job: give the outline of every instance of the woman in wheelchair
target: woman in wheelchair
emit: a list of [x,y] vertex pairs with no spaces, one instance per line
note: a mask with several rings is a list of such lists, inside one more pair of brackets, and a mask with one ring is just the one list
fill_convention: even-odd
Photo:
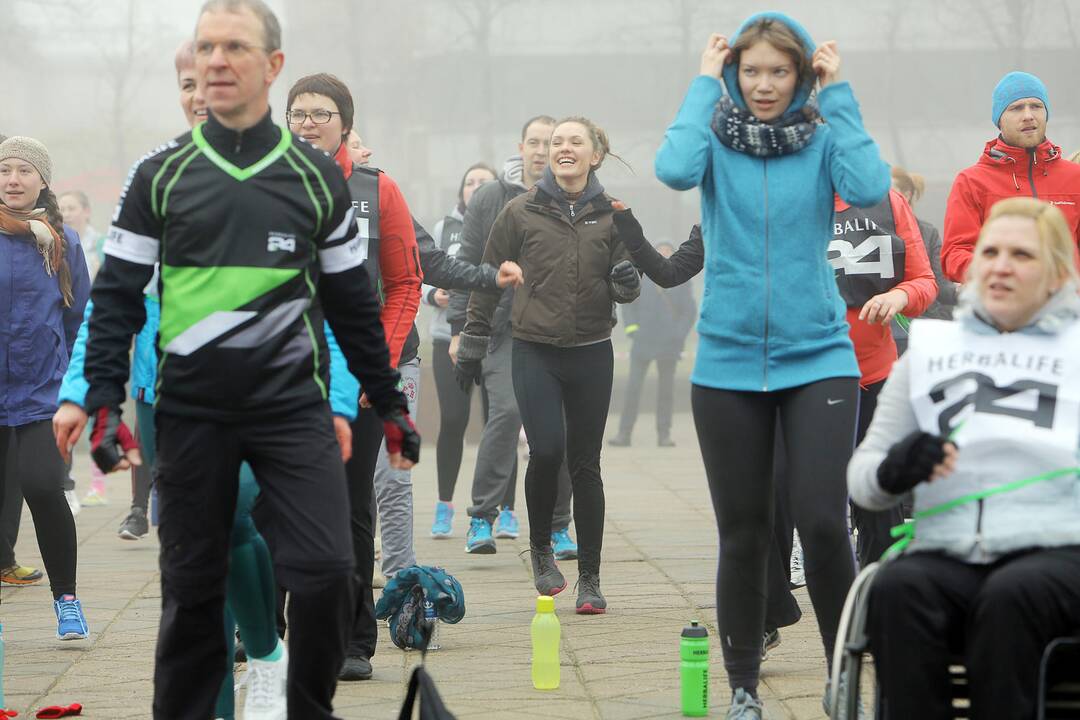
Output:
[[867,627],[885,718],[951,718],[948,665],[959,655],[968,672],[972,718],[1034,718],[1040,658],[1049,641],[1080,629],[1080,383],[1080,308],[1072,235],[1060,210],[1033,198],[1011,198],[995,204],[980,234],[955,322],[919,319],[913,323],[908,353],[899,360],[882,392],[872,424],[848,467],[848,488],[857,505],[882,511],[913,493],[915,516],[870,587]]

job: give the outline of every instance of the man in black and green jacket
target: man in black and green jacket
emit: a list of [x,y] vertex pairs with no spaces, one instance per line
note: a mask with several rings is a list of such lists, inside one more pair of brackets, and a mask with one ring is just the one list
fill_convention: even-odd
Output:
[[241,461],[252,464],[275,530],[275,569],[279,582],[292,591],[288,716],[333,719],[332,702],[352,609],[352,556],[344,471],[327,404],[328,356],[321,320],[328,319],[353,373],[384,420],[393,464],[407,467],[418,459],[419,441],[389,361],[377,303],[359,251],[350,196],[339,169],[329,157],[270,122],[268,92],[284,61],[277,20],[261,0],[210,1],[200,15],[195,38],[196,70],[210,110],[208,120],[140,160],[131,172],[106,243],[107,258],[95,284],[86,359],[87,409],[95,424],[91,439],[95,460],[105,469],[121,464],[124,433],[119,417],[128,370],[127,345],[143,323],[142,291],[160,261],[161,326],[158,339],[157,448],[163,610],[156,653],[154,717],[210,718],[226,665],[222,625],[229,538]]

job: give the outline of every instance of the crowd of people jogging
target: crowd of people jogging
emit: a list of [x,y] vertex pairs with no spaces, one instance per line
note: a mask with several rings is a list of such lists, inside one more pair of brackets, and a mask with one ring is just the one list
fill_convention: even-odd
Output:
[[[156,718],[333,718],[337,682],[369,680],[379,633],[374,588],[418,564],[414,537],[463,538],[468,555],[490,555],[525,531],[535,592],[551,597],[573,586],[575,612],[587,616],[609,612],[601,581],[606,507],[601,450],[631,446],[646,369],[657,364],[656,445],[671,449],[677,362],[692,353],[689,396],[718,543],[702,542],[701,558],[716,558],[716,625],[733,720],[765,718],[759,687],[762,663],[800,613],[790,561],[795,547],[822,639],[824,700],[842,609],[858,568],[884,563],[871,591],[868,628],[884,718],[948,717],[948,667],[959,654],[967,665],[973,718],[1034,718],[1038,661],[1051,639],[1080,631],[1080,368],[1079,364],[1080,166],[1047,138],[1050,94],[1036,75],[1011,71],[995,86],[990,103],[997,135],[953,182],[941,232],[913,209],[926,190],[922,176],[887,162],[865,126],[836,42],[817,43],[797,20],[779,13],[754,14],[729,35],[711,34],[675,119],[657,142],[655,177],[675,192],[698,188],[702,214],[677,247],[604,188],[600,174],[618,141],[584,115],[523,117],[518,148],[498,169],[483,158],[462,169],[453,206],[426,231],[393,178],[372,165],[353,94],[329,67],[291,83],[281,125],[270,112],[269,89],[285,71],[281,25],[263,0],[207,0],[175,58],[179,103],[188,128],[134,162],[107,232],[94,231],[86,191],[53,191],[54,160],[27,118],[11,120],[22,134],[0,139],[0,501],[0,582],[39,583],[43,573],[17,563],[14,552],[25,499],[51,589],[60,642],[91,638],[77,587],[76,513],[105,501],[106,473],[132,472],[132,499],[118,537],[134,542],[156,531],[160,546],[161,601],[152,704]],[[440,431],[423,455],[435,468],[437,502],[430,530],[414,523],[412,467],[422,455],[415,423],[425,362],[433,368]],[[464,527],[454,516],[475,385],[483,414]],[[620,422],[606,435],[617,371],[613,331],[620,321],[631,348]],[[73,455],[89,445],[92,490],[79,502],[71,482]],[[250,670],[242,714],[234,707],[233,666],[243,656]],[[516,496],[520,438],[525,439],[524,498]],[[422,345],[416,316],[430,305],[429,345]],[[688,281],[701,274],[704,292],[698,309]],[[131,431],[121,411],[129,398],[135,409]]]

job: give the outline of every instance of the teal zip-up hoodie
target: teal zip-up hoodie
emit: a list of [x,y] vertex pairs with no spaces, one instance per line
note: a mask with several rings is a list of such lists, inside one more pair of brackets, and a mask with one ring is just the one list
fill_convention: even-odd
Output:
[[[798,152],[765,160],[723,146],[711,128],[712,116],[726,86],[736,106],[747,109],[738,85],[738,69],[733,62],[723,69],[724,83],[705,75],[694,78],[674,123],[668,129],[655,161],[656,176],[675,190],[701,189],[702,228],[705,250],[705,284],[697,328],[700,338],[691,382],[705,387],[745,391],[776,391],[834,377],[860,377],[841,299],[826,252],[833,235],[834,192],[856,207],[870,207],[883,200],[890,187],[890,172],[864,127],[849,83],[832,83],[816,95],[824,124],[818,126],[809,144]],[[816,47],[806,30],[791,18],[779,13],[761,13],[744,21],[731,43],[755,20],[770,16],[788,25],[802,40],[808,59]],[[810,96],[813,84],[804,84],[797,89],[787,113],[801,109]]]

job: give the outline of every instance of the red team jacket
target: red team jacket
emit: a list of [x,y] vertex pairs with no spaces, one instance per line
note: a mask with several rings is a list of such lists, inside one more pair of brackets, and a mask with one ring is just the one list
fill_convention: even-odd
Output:
[[[1071,163],[1062,157],[1061,149],[1047,140],[1038,146],[1033,153],[1008,145],[999,138],[987,143],[978,163],[960,172],[955,180],[948,199],[944,227],[941,264],[945,275],[956,282],[964,282],[980,229],[994,202],[1010,197],[1029,196],[1050,202],[1063,212],[1076,240],[1080,235],[1080,164]],[[1080,253],[1076,253],[1079,266]]]

